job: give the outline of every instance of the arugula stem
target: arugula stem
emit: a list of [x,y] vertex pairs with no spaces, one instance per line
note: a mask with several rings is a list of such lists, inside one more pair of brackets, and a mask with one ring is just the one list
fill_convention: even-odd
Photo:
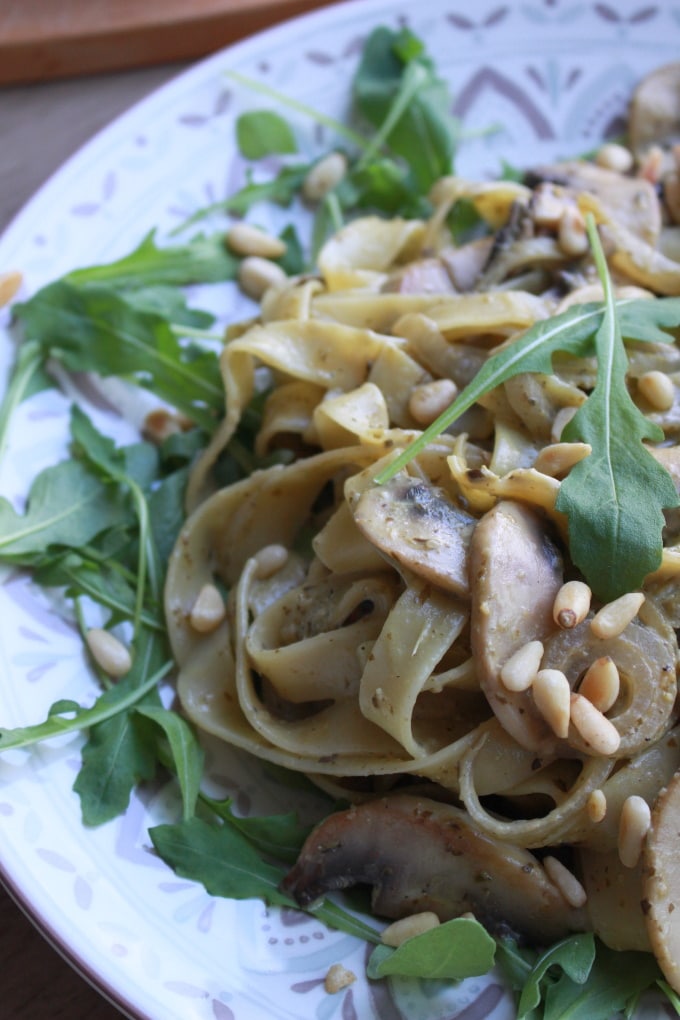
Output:
[[52,737],[89,728],[130,708],[156,687],[161,680],[170,672],[174,665],[173,661],[168,661],[145,682],[116,701],[108,701],[101,705],[101,698],[91,709],[81,709],[70,719],[55,715],[49,717],[45,722],[25,727],[21,727],[4,731],[0,730],[0,752],[11,749],[30,746]]
[[213,341],[222,346],[224,345],[224,335],[215,333],[211,331],[185,325],[169,322],[168,324],[175,335],[181,338],[189,338],[208,341]]
[[283,94],[261,82],[235,71],[231,70],[226,72],[226,76],[246,87],[258,92],[308,117],[314,121],[327,127],[359,149],[364,150],[369,143],[360,135],[337,120],[316,110],[304,103]]
[[386,116],[379,129],[367,145],[358,161],[357,167],[361,167],[373,158],[386,142],[388,137],[411,103],[415,96],[427,79],[427,74],[421,66],[412,63],[408,69]]
[[7,390],[0,405],[0,461],[4,455],[8,439],[10,421],[16,409],[22,401],[36,372],[44,362],[39,343],[32,341],[28,341],[19,346]]

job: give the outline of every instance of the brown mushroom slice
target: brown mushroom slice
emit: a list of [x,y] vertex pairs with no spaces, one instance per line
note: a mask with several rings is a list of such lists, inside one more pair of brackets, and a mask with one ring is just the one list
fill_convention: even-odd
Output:
[[651,244],[655,243],[661,229],[662,218],[659,200],[653,185],[645,179],[629,177],[584,161],[573,160],[532,169],[530,176],[532,180],[547,180],[561,185],[575,194],[585,193],[595,196],[599,205],[612,220],[623,225],[628,231]]
[[467,565],[468,548],[476,520],[454,505],[443,490],[402,473],[384,485],[368,487],[359,493],[346,490],[356,525],[365,537],[401,568],[406,568],[448,591],[465,596],[469,591]]
[[516,502],[503,500],[487,512],[475,528],[470,548],[471,624],[471,645],[481,686],[494,713],[503,727],[524,747],[545,754],[552,753],[556,745],[556,739],[536,708],[529,691],[507,691],[500,678],[501,669],[513,653],[532,640],[544,640],[554,629],[552,610],[555,597],[562,583],[562,563],[558,552],[547,534],[545,523],[536,513]]
[[579,873],[587,894],[587,910],[594,933],[610,948],[619,951],[632,951],[650,952],[651,948],[641,903],[641,864],[637,865],[634,869],[623,867],[616,849],[605,852],[583,849],[578,851]]
[[[559,631],[546,641],[543,662],[544,668],[556,668],[565,673],[573,688],[581,677],[594,661],[604,656],[610,656],[616,665],[621,678],[621,694],[607,715],[620,734],[620,745],[614,757],[624,758],[644,749],[660,737],[668,725],[676,698],[678,649],[673,630],[664,620],[661,613],[650,603],[643,606],[642,617],[631,622],[620,635],[607,639],[595,638],[590,629],[590,618],[570,630]],[[592,754],[592,750],[571,725],[568,738],[569,744],[581,753]]]
[[473,827],[464,811],[428,798],[397,793],[330,816],[310,834],[294,867],[283,881],[283,888],[304,907],[327,893],[361,884],[372,885],[372,906],[377,915],[395,919],[428,909],[444,921],[470,911],[493,933],[514,933],[534,943],[547,943],[588,927],[585,912],[568,905],[559,890],[548,878],[539,860],[527,851],[485,835]]
[[637,158],[641,159],[646,151],[653,145],[668,146],[680,141],[680,63],[676,62],[659,67],[645,77],[638,85],[634,91],[630,106],[629,119],[629,134],[631,147]]
[[660,794],[653,808],[651,824],[642,852],[643,891],[643,908],[645,912],[649,937],[654,954],[667,980],[676,992],[680,995],[680,858],[678,854],[678,842],[680,835],[680,772],[677,772],[669,784]]

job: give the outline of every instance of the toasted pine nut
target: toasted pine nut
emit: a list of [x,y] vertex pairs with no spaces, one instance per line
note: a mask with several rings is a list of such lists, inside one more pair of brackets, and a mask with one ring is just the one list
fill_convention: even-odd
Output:
[[225,618],[226,608],[221,594],[215,585],[207,582],[200,590],[189,616],[190,625],[197,633],[209,633],[215,630]]
[[440,921],[437,915],[431,911],[424,911],[400,919],[389,925],[381,934],[381,941],[386,945],[396,948],[408,939],[425,932],[439,925]]
[[607,800],[604,791],[600,789],[596,789],[590,793],[586,803],[586,811],[590,820],[594,823],[598,823],[605,819],[607,808]]
[[579,692],[602,712],[606,713],[615,703],[620,693],[620,678],[618,669],[610,656],[604,656],[595,660],[587,670],[579,687]]
[[637,795],[631,795],[625,800],[621,811],[618,836],[618,847],[619,857],[624,867],[634,868],[638,863],[644,841],[651,824],[651,813],[650,808],[645,799]]
[[320,202],[344,177],[347,170],[347,160],[344,154],[336,151],[328,154],[317,162],[308,172],[302,186],[303,197],[309,202]]
[[92,656],[104,673],[113,678],[120,678],[129,672],[132,664],[132,659],[129,649],[113,634],[103,628],[90,628],[85,637],[86,642]]
[[540,641],[536,640],[527,643],[513,653],[503,666],[500,673],[501,681],[508,691],[520,691],[527,690],[532,684],[540,667],[540,663],[544,652],[544,646]]
[[566,676],[562,671],[555,669],[543,669],[538,672],[533,682],[531,689],[537,709],[557,736],[564,739],[568,736],[570,717],[570,703],[571,689]]
[[281,286],[286,282],[287,276],[283,269],[275,263],[259,256],[247,256],[241,263],[238,274],[238,281],[241,288],[247,295],[255,300],[260,300],[270,287]]
[[574,627],[585,619],[590,609],[592,593],[588,585],[578,580],[574,580],[564,583],[556,595],[553,607],[553,618],[556,624],[563,629],[570,629]]
[[186,429],[188,421],[181,416],[164,408],[157,408],[146,415],[143,424],[143,434],[151,441],[160,444],[170,436],[180,433]]
[[284,566],[288,559],[289,554],[288,550],[284,545],[274,543],[260,549],[256,554],[257,566],[257,577],[263,580],[268,578],[278,571]]
[[571,721],[577,731],[584,741],[597,754],[606,756],[616,753],[620,744],[620,735],[613,723],[586,698],[579,694],[571,693]]
[[579,209],[575,206],[567,206],[560,220],[558,231],[558,242],[560,247],[566,255],[576,257],[584,255],[588,249],[589,245],[584,219]]
[[557,229],[565,209],[565,199],[555,191],[553,186],[549,184],[542,184],[536,188],[531,199],[530,208],[532,219],[537,226],[546,228]]
[[638,378],[637,385],[640,392],[643,396],[655,410],[662,411],[668,410],[673,406],[675,398],[675,389],[672,379],[665,373],[657,370],[653,370],[645,373]]
[[630,150],[624,146],[616,143],[605,143],[600,148],[596,154],[595,161],[599,166],[617,173],[625,174],[632,169],[634,159]]
[[548,855],[543,860],[543,866],[550,880],[559,890],[563,897],[570,906],[577,908],[584,906],[588,897],[583,886],[573,873],[558,859],[552,855]]
[[342,990],[352,984],[356,980],[356,976],[353,971],[346,969],[342,964],[334,964],[329,969],[324,980],[324,989],[329,994],[334,994]]
[[9,303],[14,298],[20,287],[23,279],[22,275],[19,271],[13,270],[4,273],[0,273],[0,308]]
[[285,242],[246,222],[240,222],[231,226],[226,233],[226,242],[229,248],[236,254],[246,256],[260,256],[264,258],[277,258],[283,255],[286,250]]
[[566,475],[574,465],[591,454],[592,448],[590,444],[578,442],[570,443],[565,442],[552,444],[545,447],[537,455],[534,465],[536,470],[553,477],[560,478]]
[[596,613],[591,622],[591,630],[595,637],[604,639],[619,636],[637,614],[645,600],[645,595],[636,591],[625,594],[605,605]]
[[563,431],[567,424],[575,415],[578,409],[576,406],[565,406],[558,411],[553,421],[551,429],[551,438],[554,444],[559,443]]
[[455,398],[458,392],[456,384],[451,379],[443,378],[426,383],[414,387],[410,395],[408,406],[408,410],[417,423],[424,426],[431,424],[449,405]]

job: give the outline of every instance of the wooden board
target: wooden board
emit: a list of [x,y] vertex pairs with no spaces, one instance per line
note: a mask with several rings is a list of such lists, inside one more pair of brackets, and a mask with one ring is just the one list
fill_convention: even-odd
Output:
[[216,51],[227,44],[291,17],[325,6],[335,0],[0,0],[0,85],[34,82],[198,58]]

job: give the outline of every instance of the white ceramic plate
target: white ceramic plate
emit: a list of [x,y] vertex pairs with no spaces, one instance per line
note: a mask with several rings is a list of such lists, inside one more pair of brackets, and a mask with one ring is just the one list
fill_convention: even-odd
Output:
[[[361,41],[373,26],[408,24],[424,41],[454,90],[454,111],[472,132],[496,123],[501,129],[466,143],[457,162],[460,173],[494,173],[503,157],[517,164],[586,151],[620,126],[631,87],[648,69],[678,57],[680,7],[629,0],[586,5],[575,0],[478,1],[458,0],[362,0],[335,6],[266,32],[198,64],[128,112],[77,153],[28,204],[0,240],[0,269],[19,268],[24,273],[26,294],[71,268],[124,255],[152,225],[167,231],[198,207],[223,196],[243,181],[244,166],[234,147],[232,127],[236,112],[270,104],[230,82],[224,71],[238,70],[340,118],[347,108],[349,78],[357,62]],[[83,829],[73,785],[81,740],[74,738],[30,752],[16,752],[0,760],[0,866],[6,880],[42,927],[86,975],[132,1016],[161,1020],[276,1020],[310,1018],[442,1020],[451,1016],[511,1018],[515,1009],[494,976],[447,990],[431,983],[401,981],[371,986],[361,977],[346,991],[330,997],[322,988],[327,967],[338,961],[363,975],[366,947],[301,915],[267,911],[260,903],[213,900],[196,885],[177,879],[148,850],[147,826],[169,816],[171,793],[160,788],[134,798],[125,817],[93,832]],[[92,699],[94,691],[73,625],[22,575],[6,572],[0,594],[0,724],[11,727],[39,720],[57,698]],[[23,404],[0,469],[0,491],[21,505],[31,474],[63,455],[67,400],[41,396]],[[240,807],[271,810],[286,794],[256,769],[235,758],[219,764],[222,787],[238,795]],[[213,290],[211,299],[225,320],[240,313],[231,288]],[[6,315],[0,322],[3,375],[11,357]],[[318,131],[300,119],[299,130],[318,145]]]

